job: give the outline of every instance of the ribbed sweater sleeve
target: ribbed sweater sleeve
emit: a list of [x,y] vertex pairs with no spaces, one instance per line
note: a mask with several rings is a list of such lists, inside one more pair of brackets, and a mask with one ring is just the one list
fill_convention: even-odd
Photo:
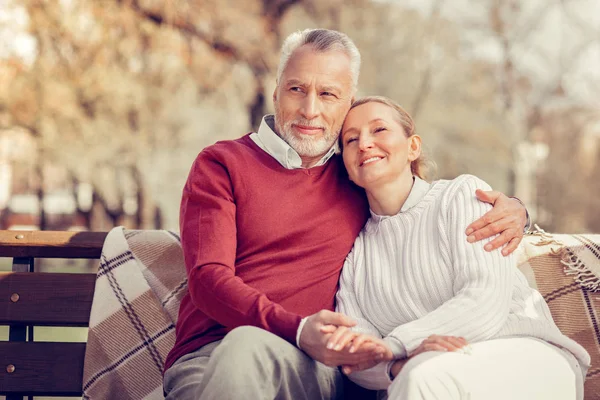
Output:
[[[382,337],[380,333],[364,316],[358,304],[354,286],[355,282],[353,257],[355,252],[351,251],[345,261],[340,280],[340,285],[336,297],[336,311],[352,317],[357,322],[356,326],[351,329],[356,332],[368,334],[380,338]],[[371,368],[366,370],[353,372],[348,375],[349,379],[361,386],[373,390],[385,390],[392,383],[388,373],[388,362],[382,362]],[[359,245],[354,248],[360,248]]]
[[250,325],[262,328],[275,334],[296,345],[295,337],[301,318],[298,314],[286,311],[282,306],[273,302],[264,294],[248,285],[235,274],[237,236],[236,225],[236,206],[233,194],[233,186],[226,166],[220,157],[205,149],[199,155],[194,163],[183,192],[180,214],[180,228],[185,261],[188,278],[188,288],[193,304],[205,314],[227,328],[231,329],[244,325]]
[[[428,227],[440,231],[441,237],[440,243],[431,243],[432,246],[439,246],[443,257],[450,260],[454,272],[447,275],[454,276],[453,286],[454,296],[437,308],[420,318],[393,329],[386,339],[394,349],[395,355],[402,357],[409,355],[420,345],[422,341],[432,334],[443,335],[462,336],[468,341],[481,341],[492,337],[502,328],[508,317],[514,277],[513,271],[514,263],[513,256],[503,257],[496,252],[486,252],[483,247],[491,239],[471,244],[466,241],[465,231],[467,226],[488,211],[492,207],[477,200],[474,193],[476,189],[490,190],[489,186],[474,176],[464,176],[456,180],[457,184],[442,203],[442,209],[447,209],[440,219],[437,227]],[[422,259],[422,265],[410,266],[414,268],[435,268]]]

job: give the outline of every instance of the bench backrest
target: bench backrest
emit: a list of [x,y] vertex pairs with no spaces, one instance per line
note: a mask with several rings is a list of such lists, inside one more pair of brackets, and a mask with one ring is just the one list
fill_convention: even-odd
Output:
[[0,395],[6,395],[8,400],[19,398],[26,395],[63,396],[81,396],[85,343],[34,342],[34,326],[88,327],[96,277],[95,273],[45,273],[35,271],[35,260],[41,258],[72,258],[95,259],[100,257],[102,246],[107,233],[101,232],[0,231],[0,257],[13,257],[12,272],[0,272],[0,325],[9,325],[9,341],[0,341]]

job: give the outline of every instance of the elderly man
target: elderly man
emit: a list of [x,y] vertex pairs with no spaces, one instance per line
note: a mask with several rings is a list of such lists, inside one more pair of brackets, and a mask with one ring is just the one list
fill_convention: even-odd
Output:
[[[382,349],[374,345],[359,353],[337,352],[326,348],[328,336],[320,331],[323,325],[353,326],[354,322],[346,316],[332,312],[341,267],[369,213],[364,194],[349,182],[337,150],[336,141],[345,116],[355,96],[360,66],[360,55],[354,43],[344,34],[327,30],[306,30],[289,35],[283,45],[274,95],[275,115],[266,115],[258,131],[236,140],[220,142],[203,150],[195,160],[183,191],[180,224],[189,287],[180,307],[176,343],[166,362],[163,388],[169,399],[332,399],[341,396],[342,380],[338,365],[359,365],[382,355]],[[513,251],[519,243],[526,221],[526,211],[520,203],[496,192],[478,194],[496,207],[484,219],[473,224],[464,240],[475,241],[503,231],[491,244],[491,250],[507,243],[504,253]]]

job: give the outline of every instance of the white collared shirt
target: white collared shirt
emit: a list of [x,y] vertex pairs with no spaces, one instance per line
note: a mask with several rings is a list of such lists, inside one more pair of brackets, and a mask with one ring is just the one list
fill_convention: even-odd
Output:
[[[249,136],[259,147],[275,159],[286,169],[302,169],[302,160],[297,152],[274,131],[274,115],[270,114],[264,116],[257,133],[253,133]],[[333,155],[339,152],[337,140],[330,149],[313,167],[324,165]]]

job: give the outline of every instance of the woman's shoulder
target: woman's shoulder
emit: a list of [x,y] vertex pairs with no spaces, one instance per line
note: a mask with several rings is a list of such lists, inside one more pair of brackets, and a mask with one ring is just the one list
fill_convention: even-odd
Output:
[[478,177],[470,174],[463,174],[453,179],[447,180],[440,180],[433,182],[440,190],[442,197],[449,199],[454,197],[461,193],[469,193],[474,196],[475,194],[475,190],[480,189],[486,191],[492,190],[490,186],[485,181]]

